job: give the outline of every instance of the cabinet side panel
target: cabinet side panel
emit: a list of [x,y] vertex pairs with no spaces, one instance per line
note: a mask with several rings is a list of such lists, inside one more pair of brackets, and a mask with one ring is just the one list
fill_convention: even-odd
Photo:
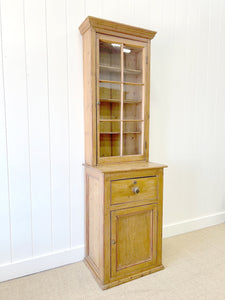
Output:
[[88,30],[83,37],[83,73],[84,81],[83,79],[84,85],[84,113],[85,145],[85,162],[90,165],[96,165],[96,116],[95,93],[95,35],[92,30]]
[[101,280],[103,277],[103,214],[104,204],[103,206],[104,200],[104,188],[102,182],[102,175],[97,174],[89,171],[86,177],[86,209],[87,207],[86,216],[86,255],[91,263],[93,268],[98,275]]
[[159,185],[158,186],[158,224],[157,241],[157,264],[160,265],[162,264],[162,228],[163,210],[163,169],[162,169],[158,170]]
[[100,257],[99,259],[100,245],[99,241],[100,239],[100,222],[99,213],[100,207],[99,198],[100,194],[99,185],[98,179],[91,177],[89,177],[89,208],[90,212],[89,219],[89,255],[98,268],[99,268],[99,263]]

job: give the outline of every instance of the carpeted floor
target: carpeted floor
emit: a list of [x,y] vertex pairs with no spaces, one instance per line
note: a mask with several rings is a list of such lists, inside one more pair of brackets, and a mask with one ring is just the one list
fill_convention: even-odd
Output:
[[78,263],[33,275],[1,283],[0,286],[0,300],[46,300],[107,299],[142,299],[149,299],[153,300],[157,299],[172,300],[181,299],[214,300],[225,300],[225,224],[222,224],[201,230],[170,238],[163,240],[163,262],[166,269],[105,291],[101,290],[82,261]]

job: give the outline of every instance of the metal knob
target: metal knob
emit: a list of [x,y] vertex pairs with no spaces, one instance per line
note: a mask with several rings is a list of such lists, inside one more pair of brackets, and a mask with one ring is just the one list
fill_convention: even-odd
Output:
[[111,241],[112,244],[116,244],[116,241],[114,240]]
[[140,191],[138,187],[133,187],[133,192],[136,194],[138,194]]

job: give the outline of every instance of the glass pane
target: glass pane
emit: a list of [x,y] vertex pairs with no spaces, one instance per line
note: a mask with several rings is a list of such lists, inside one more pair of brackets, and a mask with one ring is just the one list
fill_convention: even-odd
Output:
[[142,94],[143,86],[131,85],[124,84],[124,91],[123,96],[124,94],[124,98],[123,103],[124,101],[123,110],[123,119],[125,120],[129,119],[134,120],[141,120],[143,119],[142,112]]
[[100,122],[100,157],[120,156],[120,122]]
[[99,78],[100,80],[121,81],[121,46],[120,44],[104,42],[105,41],[100,41],[99,48],[100,53],[99,54]]
[[142,132],[143,122],[124,122],[123,127],[123,155],[133,155],[142,154]]
[[100,112],[100,119],[120,119],[121,104],[121,85],[119,84],[104,83],[100,82],[99,85],[99,92]]
[[143,83],[142,64],[142,48],[138,48],[124,45],[123,51],[124,53],[124,82],[139,83]]

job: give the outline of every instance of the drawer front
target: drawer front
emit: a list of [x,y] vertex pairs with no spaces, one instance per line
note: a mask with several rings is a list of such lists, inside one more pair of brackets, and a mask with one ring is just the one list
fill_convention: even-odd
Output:
[[150,177],[126,179],[111,181],[111,204],[117,204],[130,202],[134,201],[149,200],[153,200],[157,199],[158,193],[158,178],[157,176],[153,176],[151,177]]

